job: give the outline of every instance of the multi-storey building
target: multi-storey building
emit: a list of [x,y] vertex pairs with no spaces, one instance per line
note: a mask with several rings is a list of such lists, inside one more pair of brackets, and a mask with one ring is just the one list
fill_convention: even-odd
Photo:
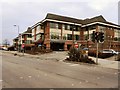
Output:
[[16,50],[18,50],[18,37],[17,37],[13,39],[13,45]]
[[14,45],[17,49],[18,51],[18,49],[21,50],[22,48],[22,44],[24,44],[25,49],[30,49],[32,45],[33,46],[35,44],[32,44],[32,31],[30,27],[28,27],[27,31],[24,32],[20,34],[19,35],[17,38],[13,39],[13,43]]
[[77,43],[89,48],[94,49],[95,49],[96,45],[96,43],[93,43],[91,40],[91,36],[93,31],[100,32],[104,32],[104,36],[105,38],[104,43],[100,43],[99,46],[99,48],[103,49],[104,48],[109,48],[116,49],[120,48],[120,35],[118,35],[120,32],[120,26],[109,22],[104,19],[102,15],[98,16],[88,19],[83,20],[79,19],[77,19],[69,17],[52,14],[50,14],[48,13],[46,17],[40,22],[39,22],[31,27],[32,31],[32,41],[38,46],[44,45],[46,48],[47,49],[57,50],[62,49],[67,50],[75,43]]

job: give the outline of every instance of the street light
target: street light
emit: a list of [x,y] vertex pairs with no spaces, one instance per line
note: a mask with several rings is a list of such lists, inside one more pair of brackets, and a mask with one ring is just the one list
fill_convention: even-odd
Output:
[[[13,26],[18,28],[18,44],[19,42],[19,25],[13,25]],[[19,44],[18,46],[18,53],[19,51]]]

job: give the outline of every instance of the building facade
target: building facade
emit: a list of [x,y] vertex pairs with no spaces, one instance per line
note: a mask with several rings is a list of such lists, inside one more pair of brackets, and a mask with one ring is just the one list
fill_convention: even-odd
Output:
[[24,44],[24,48],[27,49],[29,49],[33,46],[35,45],[32,43],[32,31],[30,27],[28,27],[28,29],[24,32],[20,34],[19,35],[17,38],[13,39],[13,44],[16,49],[20,51],[22,50],[22,44]]
[[91,40],[91,36],[93,31],[99,32],[103,32],[104,33],[104,37],[105,39],[103,43],[99,43],[99,48],[102,49],[113,49],[118,50],[116,49],[120,48],[120,26],[109,22],[104,19],[102,15],[98,16],[88,19],[83,20],[79,19],[77,19],[69,17],[62,16],[48,13],[46,17],[42,21],[37,23],[31,27],[32,31],[32,42],[36,44],[34,45],[41,46],[45,46],[46,49],[59,50],[69,50],[71,46],[77,43],[91,49],[95,49],[96,47],[96,43],[93,43]]

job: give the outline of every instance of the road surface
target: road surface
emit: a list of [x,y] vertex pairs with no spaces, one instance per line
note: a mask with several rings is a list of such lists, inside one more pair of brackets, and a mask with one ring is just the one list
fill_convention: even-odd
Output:
[[118,70],[116,69],[111,69],[100,67],[95,65],[83,64],[78,64],[68,63],[56,60],[39,60],[41,59],[32,58],[21,56],[15,56],[12,54],[7,53],[3,53],[2,62],[2,80],[3,78],[2,84],[2,88],[117,88],[118,86]]

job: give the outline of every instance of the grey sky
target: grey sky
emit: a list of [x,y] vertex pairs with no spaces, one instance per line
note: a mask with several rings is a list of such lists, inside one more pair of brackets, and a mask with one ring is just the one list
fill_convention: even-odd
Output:
[[103,15],[106,20],[117,24],[118,22],[118,1],[120,0],[65,0],[48,0],[50,1],[44,0],[43,1],[37,0],[3,0],[2,3],[2,39],[0,40],[8,39],[11,43],[12,45],[12,39],[16,37],[18,34],[17,27],[12,26],[15,24],[19,25],[20,29],[20,33],[21,33],[26,30],[28,26],[31,26],[45,18],[46,14],[49,13],[53,13],[55,14],[67,16],[76,18],[81,19],[89,18],[100,15]]

